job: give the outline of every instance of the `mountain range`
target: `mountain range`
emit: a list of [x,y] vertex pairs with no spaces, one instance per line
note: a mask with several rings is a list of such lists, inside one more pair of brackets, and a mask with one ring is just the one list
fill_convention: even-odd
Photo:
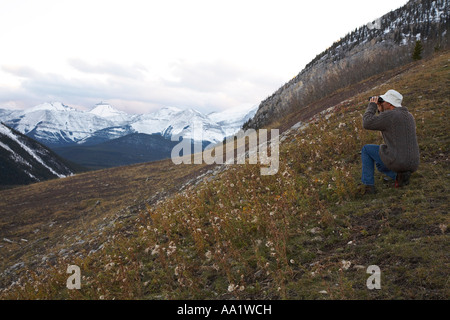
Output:
[[17,131],[42,143],[67,159],[89,168],[95,169],[156,160],[170,157],[170,152],[179,137],[190,140],[194,143],[206,144],[220,142],[226,137],[234,134],[255,114],[256,108],[223,111],[210,113],[206,115],[196,110],[167,107],[152,113],[138,115],[125,113],[104,102],[99,103],[88,111],[81,111],[58,102],[40,104],[27,110],[14,110],[0,109],[0,121]]
[[[0,109],[0,120],[14,129],[33,138],[50,147],[61,147],[73,145],[94,144],[125,136],[132,133],[157,134],[169,139],[174,135],[178,135],[197,141],[218,142],[238,131],[244,122],[251,118],[256,113],[256,107],[235,111],[214,112],[206,115],[193,109],[183,109],[172,107],[166,107],[152,113],[136,115],[123,112],[114,108],[109,104],[101,102],[89,111],[81,111],[58,102],[40,104],[27,110],[14,110]],[[197,125],[203,127],[202,135],[194,136],[191,127]]]

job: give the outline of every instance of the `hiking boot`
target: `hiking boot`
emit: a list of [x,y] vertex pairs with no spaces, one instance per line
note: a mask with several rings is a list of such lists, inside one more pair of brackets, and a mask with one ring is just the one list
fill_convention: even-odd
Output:
[[412,173],[411,171],[408,171],[404,172],[398,172],[396,178],[395,183],[395,187],[397,188],[405,186],[409,184],[410,178],[410,177]]
[[374,185],[368,185],[360,184],[358,187],[359,190],[362,195],[373,194],[377,193]]
[[365,185],[364,195],[365,194],[375,194],[376,192],[375,186],[373,185]]

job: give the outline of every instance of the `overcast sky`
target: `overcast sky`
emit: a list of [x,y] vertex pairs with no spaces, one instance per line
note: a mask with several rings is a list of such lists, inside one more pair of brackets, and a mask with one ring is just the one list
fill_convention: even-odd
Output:
[[231,108],[247,108],[258,104],[296,75],[316,56],[348,33],[407,3],[407,0],[328,0],[314,1],[292,0],[162,0],[158,1],[148,0],[0,0],[0,108],[28,108],[44,102],[59,101],[78,109],[89,109],[99,101],[106,101],[118,109],[131,113],[148,113],[166,106],[196,109],[203,112],[219,111]]

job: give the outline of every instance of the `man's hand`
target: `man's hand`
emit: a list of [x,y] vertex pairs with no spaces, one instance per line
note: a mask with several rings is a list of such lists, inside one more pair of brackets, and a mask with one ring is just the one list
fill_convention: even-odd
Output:
[[372,96],[374,97],[371,97],[370,102],[373,102],[377,104],[378,110],[379,112],[383,112],[383,110],[381,104],[378,103],[378,98],[380,97],[376,96]]
[[373,96],[372,98],[371,96],[370,102],[373,102],[378,104],[378,96]]

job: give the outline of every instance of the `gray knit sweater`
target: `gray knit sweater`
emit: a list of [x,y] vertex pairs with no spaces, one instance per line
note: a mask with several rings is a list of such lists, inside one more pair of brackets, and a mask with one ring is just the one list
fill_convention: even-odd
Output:
[[380,145],[380,157],[386,167],[395,172],[411,171],[413,172],[418,169],[420,159],[419,150],[416,134],[416,127],[414,118],[405,106],[386,111],[376,115],[377,107],[376,103],[370,102],[363,117],[363,128],[370,130],[378,130],[382,132],[383,137],[385,144]]

